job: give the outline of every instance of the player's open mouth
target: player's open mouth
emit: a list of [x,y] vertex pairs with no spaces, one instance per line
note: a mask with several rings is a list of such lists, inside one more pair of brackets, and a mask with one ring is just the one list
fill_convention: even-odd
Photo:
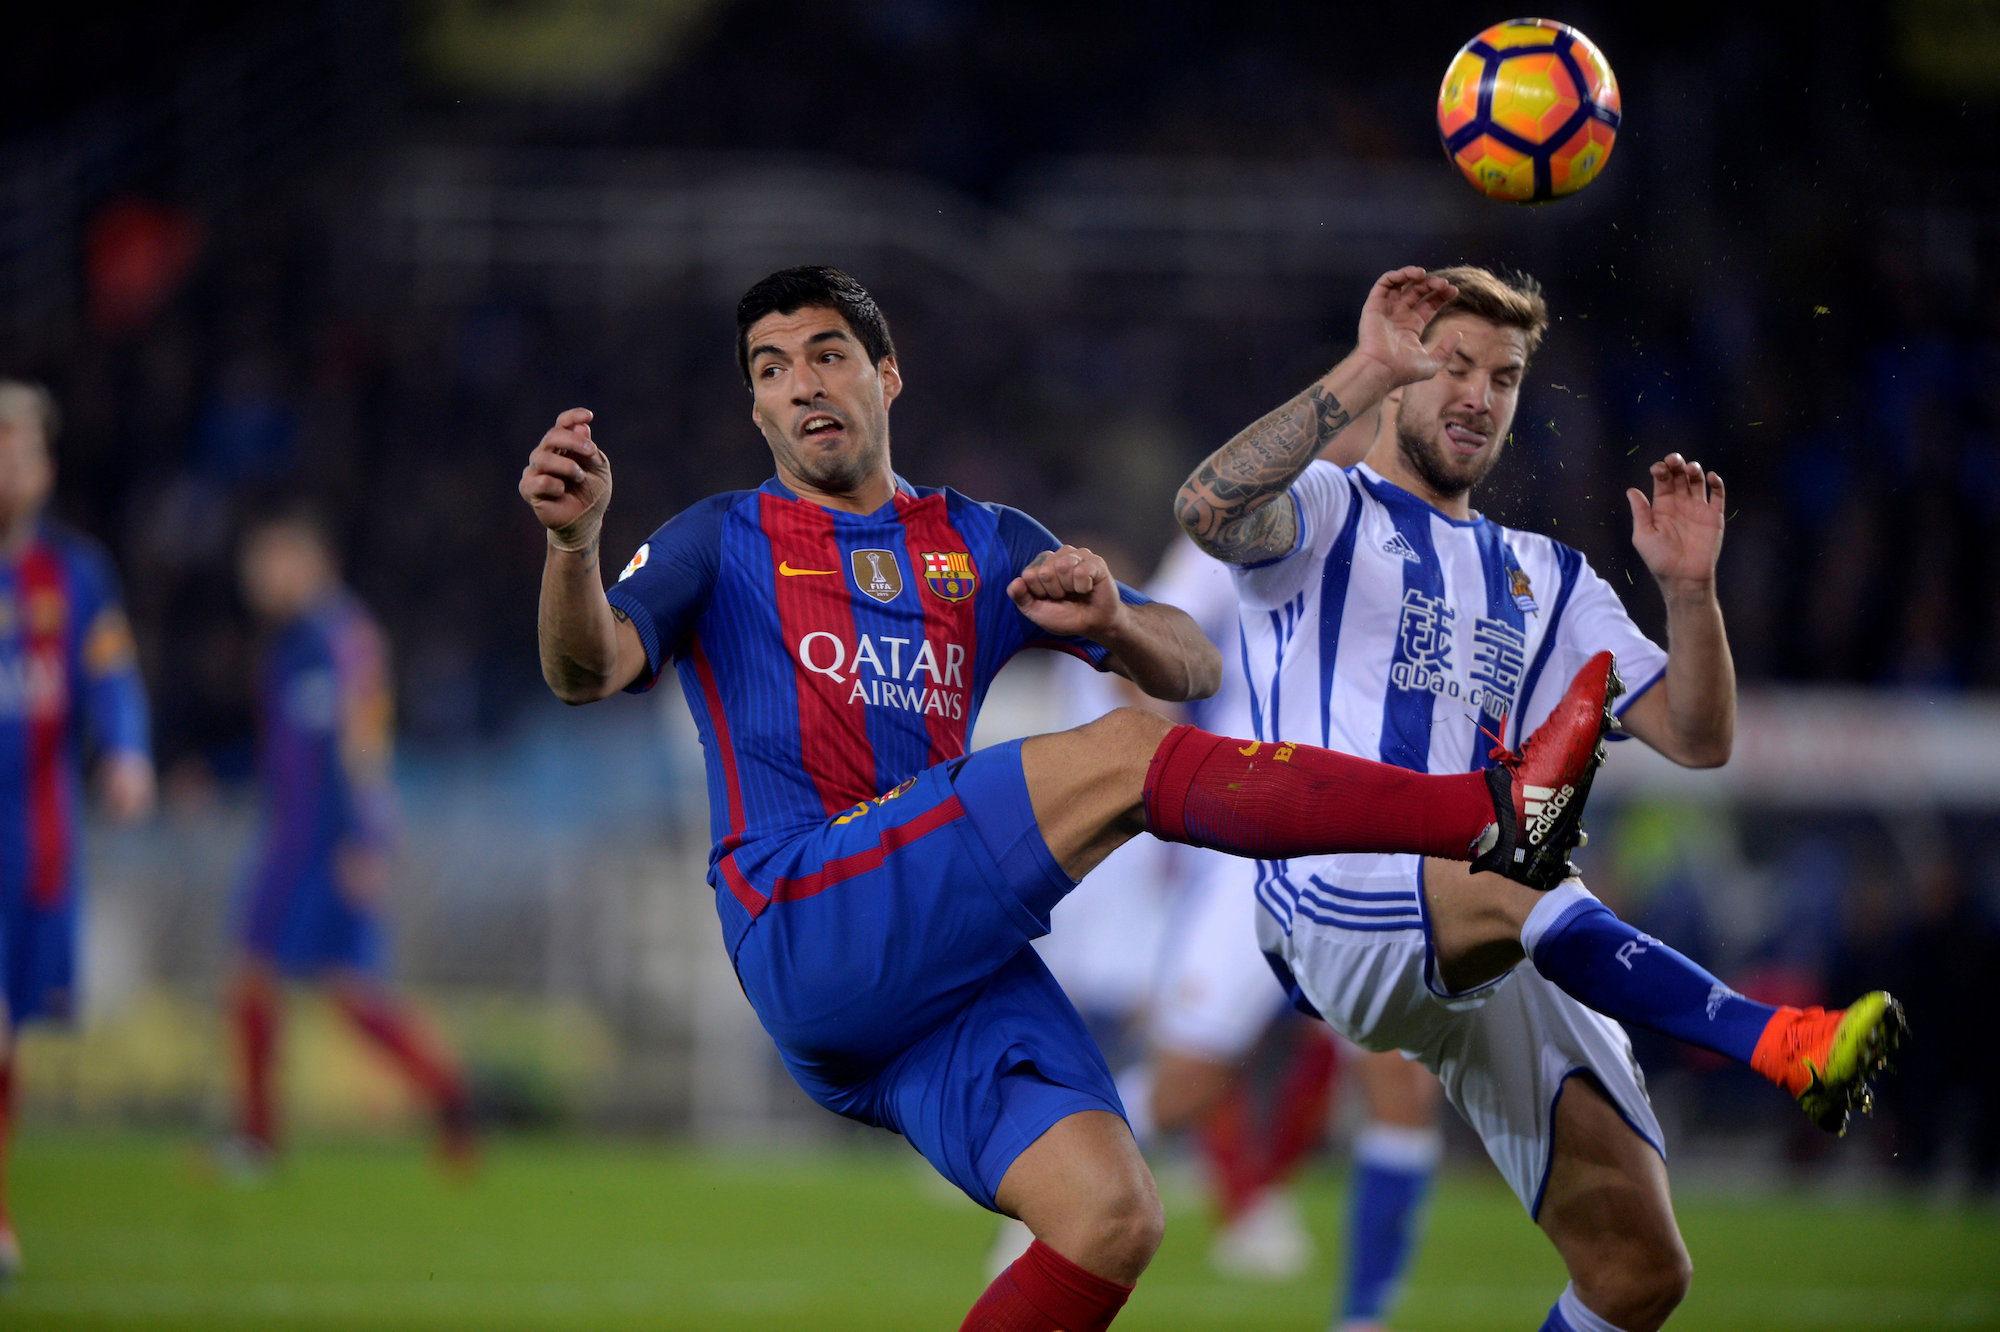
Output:
[[1445,433],[1448,440],[1461,452],[1467,454],[1477,453],[1490,442],[1491,435],[1456,422],[1446,422]]
[[802,438],[824,438],[838,435],[844,431],[844,424],[833,416],[821,412],[804,418],[798,430]]

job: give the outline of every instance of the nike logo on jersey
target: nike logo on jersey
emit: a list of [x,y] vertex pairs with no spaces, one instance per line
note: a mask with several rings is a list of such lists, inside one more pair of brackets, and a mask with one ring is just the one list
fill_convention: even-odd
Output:
[[1398,556],[1408,562],[1421,563],[1421,557],[1400,531],[1393,534],[1389,540],[1383,544],[1382,550],[1388,554]]
[[804,569],[791,567],[788,562],[781,561],[779,571],[781,575],[789,577],[814,575],[827,576],[835,575],[838,571],[830,570]]

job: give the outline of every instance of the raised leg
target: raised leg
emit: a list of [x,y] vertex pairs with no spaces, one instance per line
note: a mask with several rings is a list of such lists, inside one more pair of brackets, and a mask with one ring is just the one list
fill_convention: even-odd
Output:
[[1029,738],[1021,749],[1025,777],[1042,838],[1065,871],[1078,880],[1138,831],[1240,855],[1269,858],[1361,851],[1401,852],[1472,857],[1474,844],[1496,821],[1494,798],[1483,773],[1431,776],[1306,745],[1279,745],[1215,736],[1136,708],[1122,708],[1071,731]]

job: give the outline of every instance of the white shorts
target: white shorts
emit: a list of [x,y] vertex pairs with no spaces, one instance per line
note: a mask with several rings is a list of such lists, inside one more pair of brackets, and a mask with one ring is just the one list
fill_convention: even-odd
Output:
[[1152,1038],[1158,1049],[1233,1064],[1247,1058],[1266,1029],[1287,1009],[1287,999],[1256,937],[1255,861],[1192,847],[1176,847],[1176,871],[1184,884],[1167,927],[1153,1001]]
[[1335,1029],[1365,1049],[1408,1051],[1438,1075],[1448,1098],[1472,1127],[1531,1216],[1537,1215],[1550,1164],[1555,1107],[1570,1076],[1588,1071],[1629,1125],[1664,1157],[1663,1138],[1627,1035],[1618,1023],[1579,1004],[1523,963],[1491,985],[1462,996],[1440,994],[1426,980],[1431,974],[1428,927],[1366,933],[1294,915],[1289,936],[1272,914],[1258,911],[1259,942],[1289,968],[1304,996]]

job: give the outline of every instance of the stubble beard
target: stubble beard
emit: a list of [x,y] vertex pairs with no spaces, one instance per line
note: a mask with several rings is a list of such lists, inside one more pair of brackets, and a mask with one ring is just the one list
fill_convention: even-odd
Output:
[[885,465],[886,444],[879,440],[870,440],[849,451],[830,454],[814,452],[808,444],[796,447],[792,455],[795,468],[802,477],[825,494],[850,494],[862,488]]
[[1441,498],[1456,499],[1465,496],[1487,476],[1499,459],[1500,441],[1496,438],[1482,454],[1455,467],[1435,435],[1443,430],[1443,419],[1436,421],[1433,435],[1427,436],[1411,430],[1399,413],[1395,424],[1399,451],[1404,461],[1423,481],[1432,492]]

